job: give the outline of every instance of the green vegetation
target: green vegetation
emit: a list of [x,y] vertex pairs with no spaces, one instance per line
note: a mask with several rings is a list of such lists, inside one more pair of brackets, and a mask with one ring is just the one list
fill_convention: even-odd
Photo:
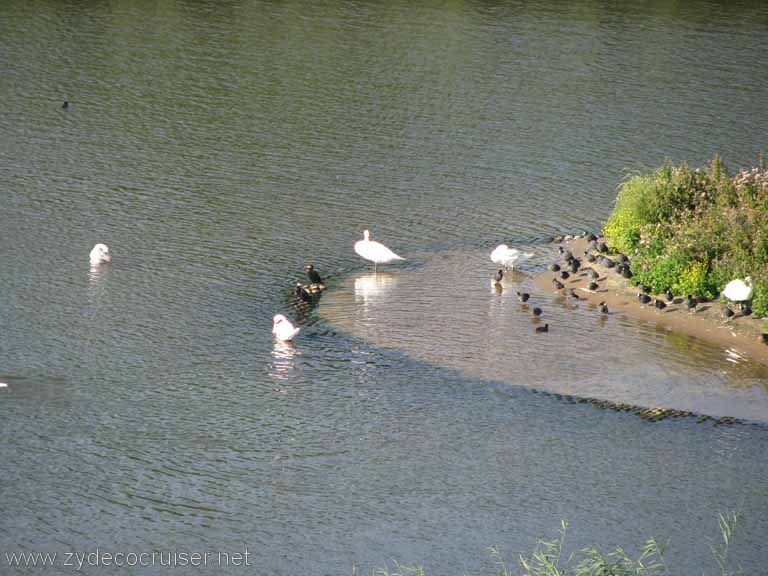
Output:
[[[565,540],[567,529],[567,523],[562,521],[559,538],[552,540],[539,539],[533,551],[529,556],[519,555],[519,571],[513,571],[497,548],[490,548],[490,554],[496,566],[493,576],[665,576],[669,574],[665,559],[666,546],[660,544],[654,539],[647,540],[634,559],[622,547],[616,547],[605,554],[596,547],[584,548],[577,553],[565,554]],[[722,542],[709,546],[717,567],[717,576],[735,576],[743,574],[741,569],[732,569],[728,554],[734,530],[739,517],[737,511],[727,515],[720,514],[718,521]],[[373,576],[428,576],[422,566],[407,566],[394,562],[395,571],[391,572],[386,568],[375,571]]]
[[751,276],[754,289],[752,308],[757,315],[768,316],[768,174],[763,156],[759,160],[759,166],[731,176],[718,155],[703,169],[691,169],[686,165],[674,166],[668,163],[650,173],[631,175],[621,183],[613,212],[604,228],[609,246],[632,257],[632,270],[634,277],[657,293],[669,289],[676,295],[685,296],[691,294],[711,298],[717,296],[729,280]]

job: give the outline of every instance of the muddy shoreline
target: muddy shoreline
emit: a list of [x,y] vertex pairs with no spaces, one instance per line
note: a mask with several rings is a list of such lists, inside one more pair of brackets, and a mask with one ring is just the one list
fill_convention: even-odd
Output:
[[[727,320],[721,313],[725,303],[714,301],[699,304],[694,312],[688,310],[685,298],[676,297],[673,302],[667,302],[663,295],[650,295],[662,299],[668,306],[662,310],[655,308],[653,302],[643,305],[637,298],[638,291],[634,280],[624,278],[612,268],[607,268],[598,262],[588,263],[583,257],[588,245],[587,238],[576,238],[559,244],[582,260],[581,269],[566,279],[561,279],[558,272],[545,271],[535,276],[535,284],[540,290],[553,294],[563,294],[565,290],[572,289],[580,298],[596,305],[604,301],[609,309],[609,314],[623,314],[654,325],[665,330],[683,333],[722,346],[726,349],[768,366],[768,346],[762,341],[763,327],[765,319],[741,315],[736,307],[731,307],[737,314]],[[599,273],[598,288],[592,292],[587,287],[592,280],[587,273],[589,267]],[[552,282],[555,277],[564,285],[564,289],[556,289]],[[567,271],[563,258],[556,260]]]

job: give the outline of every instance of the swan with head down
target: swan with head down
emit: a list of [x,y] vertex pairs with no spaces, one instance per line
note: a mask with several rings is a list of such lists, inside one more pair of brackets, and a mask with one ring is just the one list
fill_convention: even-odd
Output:
[[276,314],[273,318],[273,327],[272,332],[279,341],[290,341],[299,333],[300,328],[294,326],[286,316],[282,314]]
[[506,244],[501,244],[492,251],[490,257],[491,261],[508,269],[514,269],[515,265],[528,259],[533,257],[534,253],[523,253],[516,249],[508,247]]
[[91,251],[89,256],[91,265],[99,265],[99,264],[111,262],[112,257],[110,253],[107,245],[102,243],[97,243]]

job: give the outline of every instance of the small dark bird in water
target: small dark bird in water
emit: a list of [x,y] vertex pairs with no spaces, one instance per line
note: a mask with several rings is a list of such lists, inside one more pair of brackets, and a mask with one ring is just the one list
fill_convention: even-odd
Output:
[[303,269],[306,270],[309,281],[314,284],[323,284],[323,280],[319,274],[314,268],[312,264],[306,264]]
[[594,280],[597,280],[599,277],[599,273],[593,269],[589,269],[588,274],[588,276]]
[[745,305],[741,312],[742,314],[742,316],[746,316],[751,315],[752,311],[751,307],[747,304],[748,305]]
[[615,268],[615,272],[619,274],[622,274],[626,266],[625,264],[621,263],[622,264],[618,264]]
[[552,282],[554,287],[559,290],[560,289],[561,289],[565,286],[555,278],[553,278]]
[[674,295],[672,294],[670,289],[666,289],[664,293],[666,298],[668,302],[673,302],[674,300]]
[[599,287],[599,285],[595,282],[591,282],[587,285],[587,289],[591,291],[596,291]]
[[549,267],[549,270],[553,272],[559,272],[561,268],[560,269],[560,265],[556,263],[552,263]]
[[597,245],[597,249],[601,252],[606,254],[609,250],[607,244],[604,242],[599,242]]
[[304,302],[311,300],[311,295],[301,284],[297,282],[296,284],[295,291],[297,298]]
[[585,258],[588,263],[593,263],[596,261],[596,257],[592,253],[588,252],[585,251]]
[[565,290],[564,294],[567,296],[577,300],[580,299],[580,298],[573,288],[569,288]]
[[569,272],[563,270],[563,271],[560,272],[560,277],[563,279],[568,279],[570,276]]
[[654,305],[657,309],[662,310],[666,308],[667,304],[663,301],[659,299],[654,300]]
[[534,307],[532,311],[533,315],[538,317],[539,316],[542,314],[542,309],[538,307]]
[[623,263],[627,263],[629,260],[629,258],[625,255],[620,253],[620,254],[617,255],[618,260]]
[[637,286],[640,291],[646,294],[649,292],[649,288],[643,284],[642,283],[638,283]]
[[518,299],[522,302],[526,302],[528,301],[530,297],[529,293],[525,293],[525,292],[522,293],[518,291],[517,293]]
[[633,274],[628,266],[625,266],[621,273],[621,274],[624,278],[629,279],[633,277]]
[[694,295],[689,294],[687,298],[686,305],[689,311],[695,311],[695,309],[698,303],[696,299],[692,296]]
[[581,264],[580,260],[579,260],[575,258],[571,261],[570,265],[570,269],[571,273],[577,273],[579,269]]
[[495,275],[494,274],[493,279],[495,283],[499,283],[502,281],[503,277],[503,269],[499,269]]
[[615,262],[609,258],[607,257],[603,257],[600,259],[600,263],[604,266],[608,268],[612,268],[615,266]]
[[545,326],[540,326],[536,327],[535,331],[538,333],[544,333],[549,331],[548,324],[543,325]]
[[62,105],[61,108],[66,110],[67,109],[69,108],[69,102],[65,100]]
[[731,318],[735,314],[733,310],[726,306],[722,311],[723,316],[727,318]]
[[646,304],[650,303],[652,299],[651,297],[643,292],[639,292],[638,295],[638,299],[641,303]]
[[608,314],[609,310],[605,302],[600,302],[598,305],[598,311],[602,314]]
[[571,251],[563,249],[560,245],[559,250],[559,251],[564,260],[569,263],[574,257]]

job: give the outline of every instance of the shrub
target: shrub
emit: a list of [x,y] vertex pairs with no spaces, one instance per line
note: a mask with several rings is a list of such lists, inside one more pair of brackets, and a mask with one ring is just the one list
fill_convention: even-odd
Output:
[[632,255],[635,278],[657,292],[670,288],[677,295],[695,294],[708,297],[715,297],[731,279],[751,276],[754,289],[752,308],[757,315],[768,315],[768,172],[761,157],[760,167],[741,171],[731,178],[720,156],[716,156],[704,169],[691,170],[687,165],[673,166],[668,163],[650,173],[631,175],[620,184],[614,209],[605,226],[609,247]]
[[674,258],[666,257],[668,258],[662,258],[650,264],[647,268],[636,273],[636,279],[649,287],[653,292],[658,293],[662,292],[674,285],[679,277],[682,269],[678,261]]
[[605,234],[611,247],[623,252],[632,253],[640,238],[640,231],[643,226],[652,222],[652,216],[648,210],[647,198],[654,189],[652,176],[642,175],[635,175],[627,179],[620,185],[614,209],[605,226]]
[[672,286],[672,291],[677,294],[684,295],[693,294],[710,298],[714,297],[717,290],[717,285],[711,283],[708,273],[708,266],[706,262],[697,261],[693,261],[686,266],[679,275],[678,279]]

